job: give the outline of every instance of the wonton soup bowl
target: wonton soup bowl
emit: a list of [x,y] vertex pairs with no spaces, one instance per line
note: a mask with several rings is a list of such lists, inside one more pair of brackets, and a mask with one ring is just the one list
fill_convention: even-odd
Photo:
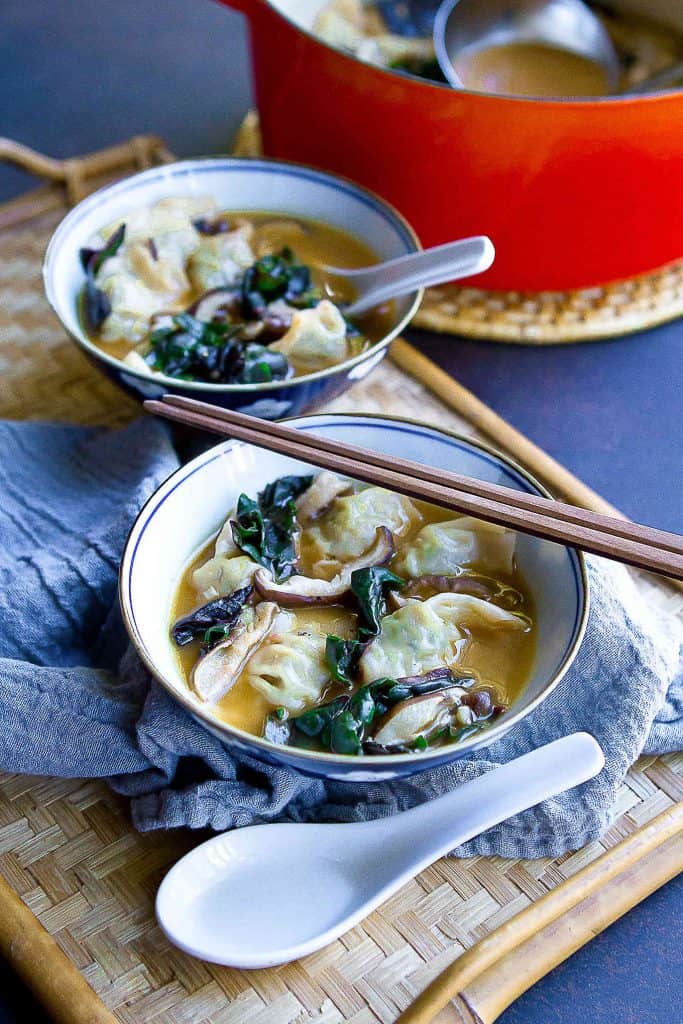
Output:
[[[242,490],[252,495],[280,475],[312,471],[306,464],[241,443],[228,441],[215,446],[175,472],[146,503],[133,526],[123,554],[120,573],[120,600],[126,626],[140,657],[169,693],[199,722],[232,749],[267,762],[330,779],[354,781],[377,781],[405,776],[457,759],[497,740],[548,696],[572,663],[585,630],[589,598],[583,555],[572,549],[524,535],[517,536],[517,561],[535,600],[538,642],[531,677],[517,702],[488,730],[461,743],[417,753],[379,756],[341,756],[276,745],[219,721],[185,684],[169,634],[173,596],[185,567],[221,525]],[[293,421],[299,429],[454,471],[530,493],[546,493],[526,472],[486,446],[444,431],[405,420],[360,415],[320,414]]]
[[421,290],[396,301],[390,331],[361,353],[337,365],[283,381],[249,384],[213,384],[138,373],[93,343],[81,323],[78,300],[85,280],[79,257],[79,248],[89,245],[94,233],[134,209],[170,197],[213,196],[221,210],[262,211],[321,221],[359,237],[382,261],[421,249],[419,240],[407,222],[383,200],[349,181],[299,165],[261,160],[210,158],[177,162],[148,170],[97,191],[77,205],[58,226],[47,249],[43,270],[46,297],[69,335],[91,361],[112,380],[141,401],[168,393],[180,394],[268,419],[296,415],[319,407],[368,373],[382,360],[392,339],[409,323],[422,298]]

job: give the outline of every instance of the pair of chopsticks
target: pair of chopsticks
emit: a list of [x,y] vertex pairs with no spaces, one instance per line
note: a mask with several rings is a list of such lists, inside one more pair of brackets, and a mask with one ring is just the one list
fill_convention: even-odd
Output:
[[683,537],[646,526],[600,514],[565,503],[463,476],[445,469],[431,467],[298,430],[285,424],[262,420],[180,396],[167,395],[161,400],[149,400],[144,403],[146,409],[169,420],[238,440],[371,484],[383,487],[451,510],[663,575],[683,580]]

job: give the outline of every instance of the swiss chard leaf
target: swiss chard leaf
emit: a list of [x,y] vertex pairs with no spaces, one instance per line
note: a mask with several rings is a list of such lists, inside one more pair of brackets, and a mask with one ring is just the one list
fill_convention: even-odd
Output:
[[145,359],[151,368],[172,377],[218,383],[233,383],[239,380],[245,364],[242,344],[235,338],[240,326],[217,322],[205,323],[196,319],[188,313],[173,316],[173,326],[165,327],[153,332],[150,337],[150,350]]
[[259,504],[266,514],[273,515],[278,510],[288,509],[290,503],[294,501],[309,489],[313,481],[313,474],[309,475],[290,475],[281,477],[270,483],[259,493]]
[[283,379],[289,375],[290,367],[284,355],[254,342],[244,342],[238,337],[243,325],[217,321],[203,322],[186,313],[173,316],[173,326],[161,328],[150,335],[150,350],[145,358],[151,368],[176,378],[205,381],[213,383],[257,383]]
[[267,486],[258,496],[256,501],[241,493],[238,500],[235,518],[232,522],[232,533],[235,544],[253,559],[270,571],[277,582],[283,581],[293,574],[296,557],[294,546],[294,532],[296,517],[295,499],[309,487],[313,476],[289,476],[280,478]]
[[293,252],[288,248],[283,248],[279,253],[265,255],[259,259],[246,270],[242,280],[241,293],[243,314],[249,319],[261,316],[267,304],[281,298],[292,304],[299,302],[311,289],[310,271],[308,267],[297,263]]
[[424,676],[405,679],[382,678],[360,688],[351,696],[344,695],[289,720],[291,742],[297,743],[297,732],[302,734],[309,740],[314,737],[324,749],[341,754],[359,754],[363,752],[365,740],[369,729],[375,719],[382,716],[395,705],[412,698],[461,684],[462,680],[447,670],[428,673]]
[[347,639],[331,634],[327,636],[325,653],[327,665],[334,679],[351,686],[358,670],[358,663],[366,646],[371,639],[379,634],[381,626],[381,619],[386,610],[386,590],[401,588],[405,584],[402,579],[383,567],[370,567],[356,570],[351,574],[351,590],[357,602],[360,615],[360,623],[355,638]]
[[81,248],[79,254],[81,264],[86,274],[86,282],[84,294],[84,311],[87,322],[91,329],[98,329],[111,312],[111,304],[106,294],[95,283],[96,274],[107,259],[115,255],[124,240],[125,234],[125,222],[110,236],[101,249]]
[[371,637],[379,634],[381,619],[386,611],[386,591],[393,589],[401,589],[406,582],[384,567],[376,566],[356,569],[351,575],[351,590],[358,604],[363,627]]
[[285,355],[260,344],[253,342],[245,345],[242,352],[243,360],[243,365],[240,375],[239,383],[265,383],[286,378],[290,372],[290,366]]
[[351,686],[357,672],[358,662],[366,645],[366,641],[355,639],[344,639],[331,633],[326,639],[325,658],[330,672],[334,679]]
[[176,621],[170,632],[177,646],[184,646],[201,636],[207,649],[228,636],[237,621],[244,605],[253,593],[253,587],[249,585],[234,592],[228,596],[222,597],[208,603]]

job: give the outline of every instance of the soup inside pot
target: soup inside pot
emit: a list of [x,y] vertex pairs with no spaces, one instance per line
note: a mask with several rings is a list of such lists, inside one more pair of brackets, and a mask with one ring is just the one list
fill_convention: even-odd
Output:
[[537,97],[570,96],[581,97],[607,95],[609,82],[605,71],[600,65],[586,57],[554,46],[533,42],[512,42],[505,44],[488,46],[480,48],[469,47],[458,53],[453,62],[454,69],[465,87],[472,90],[498,94]]
[[[435,56],[432,37],[433,20],[438,4],[409,5],[391,0],[314,0],[305,10],[313,15],[309,19],[301,17],[302,6],[295,0],[276,0],[275,6],[330,44],[372,64],[447,84]],[[456,70],[468,89],[506,95],[573,97],[603,96],[608,92],[604,72],[590,61],[566,51],[541,44],[520,42],[468,49],[459,55]],[[625,92],[656,73],[683,59],[683,6],[662,0],[620,0],[610,3],[586,0],[602,21],[616,49],[621,73],[617,91]]]

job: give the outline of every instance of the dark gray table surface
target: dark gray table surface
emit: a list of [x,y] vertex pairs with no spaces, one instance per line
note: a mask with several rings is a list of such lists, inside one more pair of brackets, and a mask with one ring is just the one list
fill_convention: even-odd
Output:
[[[238,16],[205,0],[105,0],[95,4],[65,0],[4,0],[0,7],[0,132],[58,157],[75,155],[148,132],[162,135],[178,155],[224,152],[251,100],[245,26]],[[416,332],[412,338],[428,355],[632,518],[683,532],[681,418],[683,383],[683,324],[679,322],[621,341],[538,349],[479,343]],[[503,1024],[572,1024],[586,1020],[608,1024],[682,1024],[683,998],[680,936],[683,884],[679,879],[659,891],[543,980],[502,1015]],[[8,969],[0,964],[0,1024],[44,1019]],[[30,178],[12,169],[0,168],[0,201],[30,186]]]

